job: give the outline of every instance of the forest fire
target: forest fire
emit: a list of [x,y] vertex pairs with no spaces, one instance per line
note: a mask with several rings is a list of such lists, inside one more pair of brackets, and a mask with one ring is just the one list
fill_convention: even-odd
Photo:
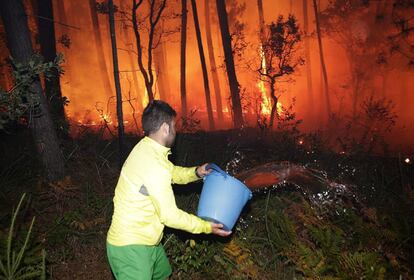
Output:
[[[239,102],[247,126],[255,126],[254,103],[259,101],[259,114],[272,120],[283,113],[282,104],[291,111],[303,121],[301,126],[306,130],[322,129],[332,115],[339,116],[343,122],[351,115],[358,114],[361,118],[364,113],[360,108],[370,95],[366,89],[370,83],[374,92],[381,92],[381,97],[393,102],[398,120],[393,129],[402,137],[390,137],[393,146],[406,145],[414,140],[406,127],[413,121],[404,104],[409,104],[409,72],[401,73],[401,88],[395,89],[390,81],[396,71],[389,71],[389,79],[385,72],[378,75],[372,72],[368,78],[352,77],[353,70],[347,73],[347,67],[358,67],[350,61],[364,61],[356,58],[363,50],[359,45],[361,40],[370,40],[370,24],[359,18],[351,24],[355,34],[346,33],[346,19],[335,13],[334,4],[321,0],[320,8],[326,22],[321,22],[323,35],[321,42],[325,52],[324,63],[332,77],[328,90],[335,92],[335,97],[331,97],[328,106],[324,98],[326,85],[318,64],[320,57],[316,26],[315,15],[309,12],[314,4],[310,0],[306,7],[284,1],[278,3],[277,12],[286,17],[278,23],[280,27],[272,29],[271,23],[277,23],[277,17],[262,8],[274,5],[265,1],[258,6],[251,1],[229,1],[228,8],[229,31],[233,42],[237,79],[240,93],[234,93],[234,87],[229,82],[225,68],[218,16],[212,2],[200,7],[200,33],[207,21],[211,25],[205,30],[219,35],[200,34],[207,37],[205,66],[211,71],[204,79],[210,84],[209,101],[204,102],[201,96],[205,90],[195,77],[202,77],[201,62],[196,59],[198,47],[195,37],[196,31],[191,23],[186,25],[186,54],[188,58],[185,69],[187,93],[185,97],[186,111],[195,109],[192,118],[201,119],[200,128],[209,129],[209,121],[219,122],[221,128],[232,128],[236,114],[227,110],[237,110]],[[64,55],[66,64],[62,65],[65,71],[61,79],[61,95],[67,97],[68,102],[64,109],[69,118],[92,120],[96,123],[116,124],[116,111],[114,81],[109,69],[111,64],[108,23],[105,19],[107,9],[103,1],[94,6],[86,1],[58,1],[53,7],[53,13],[56,18],[55,30],[58,43],[55,48]],[[137,42],[130,16],[133,6],[127,1],[114,1],[117,8],[115,16],[119,22],[116,32],[119,37],[120,80],[122,92],[124,117],[131,124],[138,120],[142,110],[153,96],[170,102],[181,115],[182,111],[183,94],[181,90],[180,49],[177,18],[170,18],[170,14],[180,14],[176,6],[167,4],[161,11],[162,32],[154,25],[154,34],[141,34],[139,46]],[[285,53],[278,53],[277,45],[272,46],[271,35],[289,40],[288,29],[282,34],[269,34],[293,24],[300,31],[315,35],[303,37],[280,46],[287,51],[290,43],[298,45]],[[371,13],[374,18],[377,13],[391,13],[393,8],[383,1],[365,7],[356,3],[348,10],[355,15],[363,11]],[[390,69],[402,68],[402,60],[384,57],[384,50],[372,51],[373,64],[380,61],[375,58],[376,52],[389,63],[395,63]],[[144,29],[149,27],[145,20],[150,12],[144,3],[139,9],[143,19],[137,18]],[[109,122],[95,107],[96,102],[111,105],[103,111],[113,119]],[[10,74],[2,67],[1,85],[9,85],[13,82]],[[385,38],[388,32],[397,36],[399,32],[390,25],[378,36]],[[326,26],[334,23],[344,28],[343,33],[337,34]],[[271,117],[273,101],[270,92],[274,86],[276,99],[275,115]],[[349,41],[355,39],[354,46],[343,44],[338,40],[349,35]],[[140,127],[126,125],[125,129],[135,133],[140,132]],[[400,6],[394,13],[403,19],[406,13]],[[149,53],[148,39],[162,38],[154,42]],[[30,26],[36,28],[35,19],[29,17]],[[352,85],[343,86],[347,79],[352,81]],[[263,70],[258,79],[257,67]],[[253,13],[247,11],[258,11],[258,17]],[[193,16],[190,8],[187,17]],[[2,54],[7,57],[4,45]],[[33,9],[32,4],[28,4],[27,9]],[[296,17],[287,19],[289,13]],[[282,66],[280,74],[277,63]],[[139,58],[140,51],[145,55]],[[90,73],[95,73],[92,80]],[[335,77],[349,77],[341,79]]]

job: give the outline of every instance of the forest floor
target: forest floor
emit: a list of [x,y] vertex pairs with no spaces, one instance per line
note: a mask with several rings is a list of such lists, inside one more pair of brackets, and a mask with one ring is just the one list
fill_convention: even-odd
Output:
[[[279,186],[255,193],[230,237],[225,239],[201,235],[194,235],[167,229],[163,241],[173,269],[172,279],[387,279],[414,279],[414,193],[413,188],[414,166],[403,162],[399,157],[380,157],[362,153],[333,153],[314,135],[302,135],[291,133],[277,133],[264,136],[260,131],[247,129],[242,131],[198,132],[178,135],[171,160],[178,165],[191,166],[212,161],[233,174],[267,162],[286,161],[317,170],[333,182],[347,186],[352,194],[317,201],[302,189]],[[105,240],[113,209],[112,198],[119,174],[116,140],[104,140],[96,133],[88,133],[77,139],[66,139],[63,144],[68,177],[54,184],[44,182],[32,147],[14,141],[2,146],[5,156],[1,163],[0,204],[1,239],[3,245],[10,222],[10,214],[24,192],[30,195],[19,216],[16,240],[22,239],[32,217],[36,217],[30,245],[30,254],[38,254],[38,248],[46,248],[47,274],[50,279],[113,279],[106,257]],[[178,207],[195,213],[201,188],[201,182],[175,189]],[[127,137],[127,150],[130,151],[140,138]]]

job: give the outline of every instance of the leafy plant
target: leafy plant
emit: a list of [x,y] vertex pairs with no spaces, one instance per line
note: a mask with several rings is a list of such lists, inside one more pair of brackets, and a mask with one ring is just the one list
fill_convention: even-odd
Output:
[[1,242],[5,245],[5,255],[0,256],[0,279],[11,280],[34,279],[46,279],[45,258],[45,250],[41,249],[41,257],[37,256],[38,249],[37,247],[31,248],[29,245],[29,241],[35,220],[34,216],[23,242],[19,250],[17,247],[16,241],[14,237],[14,232],[16,220],[21,206],[25,197],[25,194],[23,194],[15,211],[12,211],[12,216],[10,228],[5,242]]
[[[196,241],[192,239],[188,239],[183,242],[179,239],[173,234],[172,234],[165,243],[164,245],[166,248],[168,255],[170,255],[174,269],[178,274],[183,273],[190,275],[210,265],[214,255],[216,255],[216,251],[213,245],[206,241]],[[166,246],[168,241],[169,245]]]
[[[38,55],[33,55],[27,63],[22,63],[11,61],[13,68],[14,85],[11,89],[5,90],[0,87],[0,130],[3,130],[8,123],[16,121],[20,121],[29,115],[35,115],[40,114],[39,97],[33,90],[34,82],[38,80],[40,75],[44,76],[45,79],[49,79],[53,77],[55,68],[59,73],[63,73],[59,65],[63,60],[63,55],[58,55],[53,62],[44,62],[42,56]],[[65,97],[62,102],[66,105],[68,101]]]

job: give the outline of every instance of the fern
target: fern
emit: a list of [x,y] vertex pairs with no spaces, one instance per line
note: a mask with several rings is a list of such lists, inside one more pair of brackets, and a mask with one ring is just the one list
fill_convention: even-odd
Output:
[[354,279],[358,278],[363,279],[384,279],[386,270],[384,266],[381,264],[381,260],[380,256],[376,253],[372,252],[356,252],[352,253],[345,253],[341,254],[340,259],[342,274]]
[[299,257],[296,264],[299,269],[304,275],[306,277],[313,279],[320,279],[332,268],[328,264],[326,258],[321,250],[316,250],[305,245],[301,243],[297,247]]
[[334,229],[326,227],[321,228],[311,227],[310,230],[310,234],[312,238],[316,243],[322,250],[322,251],[326,257],[332,260],[336,259],[340,254],[342,246],[344,242],[342,235],[342,232],[338,229]]
[[34,258],[35,254],[34,252],[28,251],[28,244],[35,220],[35,218],[33,218],[20,249],[18,251],[14,238],[14,234],[13,234],[18,213],[25,197],[25,194],[23,194],[15,211],[12,211],[12,216],[11,223],[5,244],[5,255],[0,256],[0,279],[10,280],[37,279],[46,279],[45,266],[45,251],[42,249],[41,256],[41,260]]
[[269,221],[269,230],[271,241],[275,244],[277,248],[282,250],[287,248],[291,246],[296,243],[297,237],[295,230],[295,227],[293,223],[289,218],[289,217],[279,210],[274,211],[269,211],[268,215]]

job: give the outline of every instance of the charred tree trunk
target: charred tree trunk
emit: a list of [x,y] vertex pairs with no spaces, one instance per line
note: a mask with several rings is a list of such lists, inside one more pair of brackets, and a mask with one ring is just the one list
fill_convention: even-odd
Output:
[[[41,53],[45,60],[45,62],[52,62],[56,57],[56,44],[54,24],[53,8],[51,0],[37,0],[38,14],[39,40],[41,49]],[[49,102],[49,107],[52,117],[60,130],[67,126],[64,123],[66,122],[64,108],[60,86],[60,78],[57,69],[53,69],[53,77],[45,80],[45,92]]]
[[[57,135],[49,112],[46,98],[44,94],[39,80],[35,80],[32,86],[33,93],[38,95],[39,101],[39,113],[35,115],[31,121],[30,126],[37,150],[47,177],[48,181],[56,181],[60,179],[64,176],[64,160],[60,150]],[[2,0],[0,3],[0,11],[6,34],[8,47],[11,55],[17,63],[28,63],[33,54],[33,49],[30,37],[27,20],[23,4],[21,0]]]
[[185,118],[187,117],[187,108],[186,85],[186,52],[187,30],[187,0],[181,0],[182,9],[181,20],[181,31],[180,54],[180,91],[181,101],[182,117]]
[[216,107],[218,120],[221,122],[223,119],[223,111],[222,104],[220,87],[216,64],[213,44],[211,32],[210,13],[210,9],[209,0],[205,0],[205,21],[206,33],[208,52],[210,64],[214,89],[216,96]]
[[210,130],[214,129],[214,121],[211,102],[210,91],[208,77],[207,68],[205,59],[203,46],[199,24],[197,8],[195,0],[191,0],[193,15],[194,21],[197,40],[200,58],[202,69],[204,86],[207,110],[209,125]]
[[307,83],[308,97],[310,108],[314,108],[313,99],[313,92],[312,75],[311,66],[310,43],[309,27],[308,20],[308,0],[303,0],[303,9],[304,25],[304,29],[305,35],[304,42],[305,46],[306,72]]
[[100,75],[102,79],[104,89],[107,93],[109,99],[112,95],[112,91],[111,88],[110,77],[107,65],[105,61],[105,54],[103,48],[103,44],[101,35],[99,22],[98,15],[96,9],[96,0],[89,0],[89,4],[92,21],[94,35],[96,50],[96,54],[95,52],[97,58]]
[[116,106],[117,110],[118,130],[119,152],[119,169],[121,169],[125,158],[124,147],[123,142],[124,144],[124,129],[123,118],[122,99],[122,95],[119,76],[118,59],[117,50],[117,46],[115,28],[114,11],[113,0],[108,0],[109,16],[109,22],[111,42],[114,72],[114,77],[116,93],[116,102],[117,100]]
[[238,84],[235,68],[232,48],[230,32],[229,31],[228,18],[227,16],[225,0],[216,0],[217,10],[218,14],[221,33],[222,42],[225,56],[225,60],[231,96],[234,124],[237,129],[243,126],[243,118],[241,105],[239,83]]
[[320,27],[319,20],[319,16],[318,7],[316,1],[317,0],[313,0],[315,18],[317,35],[319,48],[320,61],[322,69],[323,78],[324,84],[324,91],[326,107],[326,111],[329,119],[331,115],[331,108],[329,92],[329,87],[327,74],[326,65],[324,59],[323,47],[322,43]]
[[274,78],[270,78],[270,96],[272,100],[271,117],[270,115],[269,127],[272,128],[273,128],[275,117],[278,117],[277,112],[278,96],[277,98],[275,91],[277,90],[275,89],[276,79]]

